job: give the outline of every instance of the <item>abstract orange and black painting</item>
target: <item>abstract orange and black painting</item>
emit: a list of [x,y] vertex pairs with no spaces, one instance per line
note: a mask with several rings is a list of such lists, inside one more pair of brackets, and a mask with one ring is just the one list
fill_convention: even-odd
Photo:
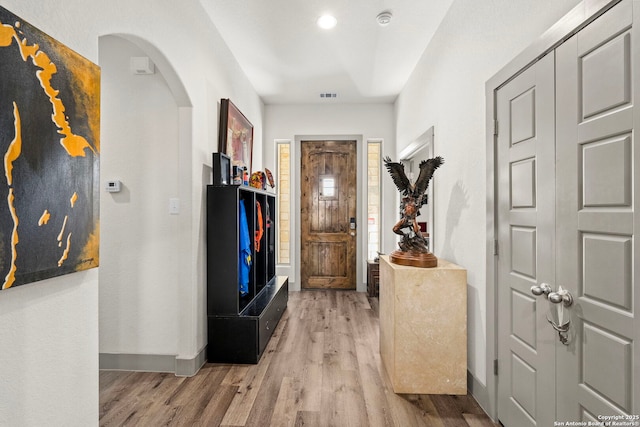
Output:
[[100,68],[0,6],[0,156],[0,288],[4,289],[99,266],[99,170]]

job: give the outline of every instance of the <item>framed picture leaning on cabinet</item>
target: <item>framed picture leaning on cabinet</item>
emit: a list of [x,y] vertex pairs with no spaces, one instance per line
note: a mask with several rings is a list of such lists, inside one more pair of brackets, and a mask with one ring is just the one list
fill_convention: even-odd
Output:
[[219,142],[219,152],[223,153],[230,157],[233,166],[246,167],[249,174],[252,170],[253,126],[251,123],[229,99],[222,98],[220,105]]

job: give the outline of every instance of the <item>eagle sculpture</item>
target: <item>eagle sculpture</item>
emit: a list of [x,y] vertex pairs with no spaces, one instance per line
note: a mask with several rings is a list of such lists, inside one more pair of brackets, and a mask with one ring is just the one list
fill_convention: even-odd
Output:
[[[387,169],[391,176],[394,183],[403,197],[400,207],[401,219],[393,228],[393,232],[404,237],[399,244],[401,251],[412,252],[419,252],[428,253],[428,240],[423,237],[419,228],[416,217],[420,214],[419,210],[427,201],[427,196],[426,191],[436,169],[440,167],[445,161],[441,156],[421,161],[419,167],[420,171],[415,183],[412,184],[404,172],[404,166],[402,163],[394,162],[388,157],[384,157],[384,162]],[[402,230],[408,229],[407,234]]]
[[419,166],[420,172],[418,177],[414,184],[411,184],[404,171],[404,166],[402,163],[394,162],[388,157],[383,158],[385,165],[392,178],[394,183],[402,195],[421,199],[428,188],[430,182],[436,169],[444,163],[444,159],[440,156],[420,162]]

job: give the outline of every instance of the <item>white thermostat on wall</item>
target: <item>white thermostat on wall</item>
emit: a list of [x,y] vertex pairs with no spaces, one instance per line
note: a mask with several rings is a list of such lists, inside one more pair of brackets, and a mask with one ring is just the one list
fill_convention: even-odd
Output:
[[121,182],[118,180],[110,180],[112,181],[107,181],[105,188],[107,192],[120,192],[121,190]]

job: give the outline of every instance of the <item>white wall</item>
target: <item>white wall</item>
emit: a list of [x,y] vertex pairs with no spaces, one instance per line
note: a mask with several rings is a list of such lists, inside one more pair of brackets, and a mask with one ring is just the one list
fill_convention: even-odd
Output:
[[0,426],[84,426],[97,425],[98,413],[98,318],[98,273],[96,268],[82,272],[0,291],[0,380]]
[[[176,230],[178,242],[174,271],[178,278],[173,285],[175,303],[168,314],[178,321],[169,335],[157,330],[165,325],[144,324],[144,330],[152,336],[145,341],[147,348],[131,347],[132,332],[123,332],[123,337],[109,336],[109,351],[174,352],[178,359],[192,360],[200,353],[206,342],[206,301],[204,253],[205,242],[204,203],[205,186],[211,179],[211,152],[217,150],[218,106],[219,98],[230,97],[255,126],[254,140],[261,141],[263,105],[197,1],[147,0],[128,1],[64,0],[45,2],[38,0],[3,0],[3,6],[94,62],[98,62],[98,39],[103,35],[122,34],[153,53],[155,62],[173,70],[161,70],[170,87],[184,86],[185,95],[180,99],[178,113],[179,140],[177,174],[166,179],[177,181],[177,195],[182,203]],[[97,426],[98,412],[98,270],[95,269],[0,292],[0,305],[0,425],[38,426],[42,425]],[[166,254],[155,260],[156,250],[138,254],[143,271],[165,270]],[[101,216],[101,225],[105,231],[121,220],[143,225],[144,218],[122,218],[115,214],[117,207]],[[143,319],[158,316],[153,297],[144,297],[142,306],[135,308]],[[148,203],[164,204],[166,192],[151,196]],[[140,135],[142,146],[151,146],[155,133]],[[112,161],[121,162],[106,155],[101,161],[103,169],[109,170]],[[257,143],[254,152],[256,167],[260,167],[261,146]],[[140,188],[130,188],[132,198],[138,196]],[[157,303],[164,305],[168,297],[165,292]],[[130,167],[141,167],[147,159],[143,159]],[[139,285],[139,280],[131,280],[130,286]],[[109,136],[109,128],[102,131]]]
[[[308,105],[269,105],[265,107],[263,160],[266,167],[276,172],[275,140],[290,140],[292,144],[291,156],[293,173],[292,192],[292,234],[299,241],[299,191],[299,147],[295,145],[296,136],[345,136],[360,135],[362,143],[358,147],[358,236],[358,275],[357,290],[365,291],[363,270],[366,266],[366,229],[367,225],[366,210],[366,149],[363,145],[370,139],[383,139],[382,154],[394,156],[395,148],[393,110],[392,104],[351,104],[347,105],[333,104],[328,105],[316,104]],[[391,180],[383,177],[382,201],[382,230],[391,229],[397,217],[396,191]],[[279,274],[287,274],[290,278],[290,289],[299,291],[300,285],[295,268],[280,266],[278,270]],[[395,249],[395,237],[383,237],[381,245],[383,252],[388,253]],[[291,266],[299,266],[298,257],[299,243],[297,248],[291,247]],[[389,195],[393,195],[393,201],[388,201]]]
[[409,81],[396,102],[397,140],[398,152],[430,126],[435,126],[435,154],[445,157],[445,164],[437,171],[435,179],[435,226],[437,238],[434,253],[468,269],[468,357],[469,371],[482,385],[486,384],[487,374],[486,348],[493,345],[486,340],[486,199],[485,84],[488,79],[577,4],[579,0],[495,0],[479,2],[471,0],[456,0],[423,55]]
[[130,57],[145,57],[146,53],[128,41],[118,37],[108,36],[100,39],[99,63],[102,69],[101,132],[101,188],[105,188],[106,180],[117,179],[122,182],[122,190],[118,193],[101,192],[100,209],[103,220],[101,225],[99,313],[99,338],[100,353],[113,353],[178,355],[178,308],[175,302],[180,290],[177,253],[178,241],[178,216],[168,214],[169,198],[178,196],[178,155],[179,125],[178,106],[161,72],[150,75],[134,75],[130,70]]

